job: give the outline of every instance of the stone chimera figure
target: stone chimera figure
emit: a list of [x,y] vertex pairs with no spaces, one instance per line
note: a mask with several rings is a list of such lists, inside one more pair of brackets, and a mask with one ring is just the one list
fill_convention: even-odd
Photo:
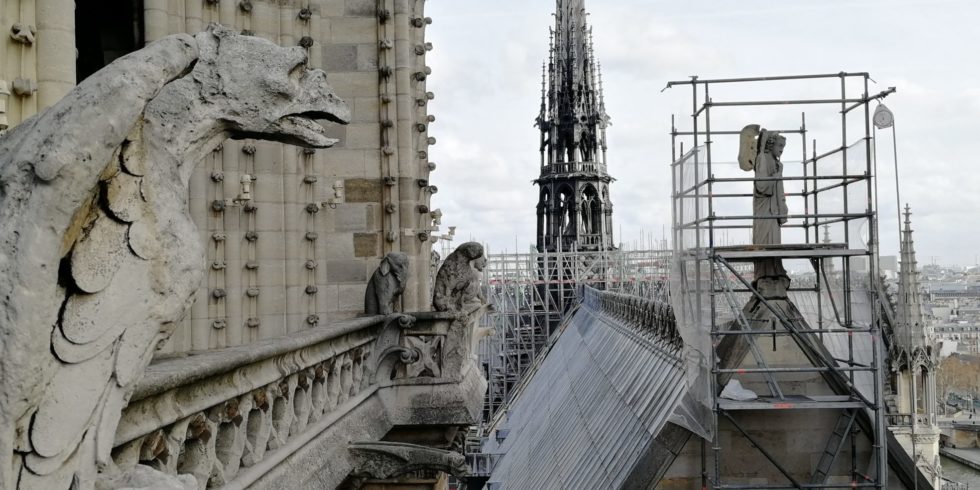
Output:
[[450,311],[468,314],[487,303],[481,289],[481,273],[486,264],[483,246],[475,242],[469,242],[461,245],[447,257],[437,274],[434,290],[433,305],[437,311]]
[[394,313],[396,303],[404,291],[409,274],[409,257],[403,252],[392,252],[385,256],[371,278],[365,293],[365,314],[372,315],[387,315]]

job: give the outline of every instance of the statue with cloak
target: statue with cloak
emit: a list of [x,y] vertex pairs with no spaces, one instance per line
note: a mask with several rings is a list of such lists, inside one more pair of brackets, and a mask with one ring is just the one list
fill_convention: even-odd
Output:
[[[752,235],[753,245],[764,251],[768,246],[781,244],[781,226],[786,223],[788,211],[782,178],[783,166],[780,159],[787,140],[778,133],[762,128],[754,123],[743,128],[740,134],[740,148],[738,160],[742,170],[754,172],[753,193],[753,228]],[[778,298],[785,297],[790,281],[780,259],[776,258],[762,258],[754,261],[755,278],[752,285],[768,298]]]

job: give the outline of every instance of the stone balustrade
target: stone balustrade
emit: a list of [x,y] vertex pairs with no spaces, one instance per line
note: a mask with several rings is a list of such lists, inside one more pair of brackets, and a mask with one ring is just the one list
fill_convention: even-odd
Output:
[[584,234],[579,237],[579,241],[580,245],[590,247],[603,246],[603,239],[604,235],[600,234]]
[[[256,486],[260,488],[272,485],[271,471],[282,473],[296,455],[315,447],[314,461],[326,453],[333,454],[331,468],[322,468],[323,462],[292,475],[297,489],[312,477],[298,473],[319,473],[315,479],[339,484],[355,470],[356,461],[348,455],[347,444],[352,441],[378,441],[394,426],[428,425],[463,426],[476,421],[485,381],[471,362],[471,321],[446,312],[364,317],[246,345],[159,360],[150,365],[122,417],[115,436],[114,461],[124,471],[142,463],[170,475],[194,474],[200,488]],[[371,427],[353,430],[358,421]]]
[[887,426],[892,427],[911,427],[914,421],[915,425],[920,426],[929,426],[934,425],[935,420],[930,420],[930,415],[926,414],[896,413],[890,413],[886,415]]
[[891,413],[886,415],[886,422],[889,427],[910,427],[914,424],[912,422],[913,418],[912,414],[904,413]]
[[582,302],[592,310],[617,318],[620,324],[631,328],[643,336],[675,350],[683,349],[683,340],[678,330],[672,307],[669,303],[615,292],[597,290],[593,288],[583,286],[580,291]]
[[605,163],[591,162],[564,162],[562,163],[557,163],[544,165],[542,169],[542,175],[549,174],[566,174],[580,172],[588,173],[607,174],[607,167]]

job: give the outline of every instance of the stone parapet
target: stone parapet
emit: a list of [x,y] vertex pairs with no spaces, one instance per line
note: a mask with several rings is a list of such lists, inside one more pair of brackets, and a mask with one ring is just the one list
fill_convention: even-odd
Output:
[[678,350],[683,349],[683,341],[678,330],[672,307],[669,303],[625,294],[599,290],[589,287],[581,287],[582,303],[599,313],[617,318],[619,324],[632,328],[643,336],[654,338]]
[[[148,368],[120,422],[113,452],[114,461],[123,472],[142,464],[171,475],[194,474],[200,488],[282,487],[305,488],[314,483],[330,489],[353,477],[359,460],[347,447],[347,442],[374,443],[397,431],[402,442],[412,432],[411,440],[446,440],[447,449],[455,430],[478,421],[486,383],[471,357],[471,317],[429,312],[416,314],[363,317],[240,346],[157,360]],[[431,454],[420,445],[417,452]]]

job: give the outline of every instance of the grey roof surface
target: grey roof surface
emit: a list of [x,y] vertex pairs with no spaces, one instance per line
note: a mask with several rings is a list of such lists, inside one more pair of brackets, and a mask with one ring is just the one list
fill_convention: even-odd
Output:
[[483,452],[502,454],[488,481],[498,489],[613,489],[622,487],[687,391],[683,364],[677,352],[659,345],[658,339],[636,333],[635,327],[625,326],[619,319],[584,304],[564,330],[530,382],[511,406],[508,419],[499,429],[510,432],[498,445],[492,433]]

